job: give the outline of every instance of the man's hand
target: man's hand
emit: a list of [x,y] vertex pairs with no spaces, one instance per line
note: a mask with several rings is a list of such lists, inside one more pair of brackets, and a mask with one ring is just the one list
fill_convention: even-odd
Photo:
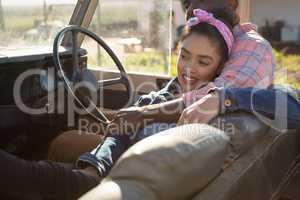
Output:
[[203,123],[207,124],[208,123],[219,114],[220,110],[220,101],[219,94],[220,93],[216,92],[215,93],[209,94],[199,100],[184,110],[178,122],[178,125],[181,125],[195,123]]

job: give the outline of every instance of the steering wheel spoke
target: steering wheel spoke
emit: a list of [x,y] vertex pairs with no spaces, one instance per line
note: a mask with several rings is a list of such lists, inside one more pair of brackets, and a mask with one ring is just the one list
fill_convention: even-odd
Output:
[[98,81],[98,86],[100,87],[104,87],[112,85],[120,84],[124,84],[122,83],[124,82],[122,78],[120,77],[121,78],[116,78],[112,79],[102,80]]

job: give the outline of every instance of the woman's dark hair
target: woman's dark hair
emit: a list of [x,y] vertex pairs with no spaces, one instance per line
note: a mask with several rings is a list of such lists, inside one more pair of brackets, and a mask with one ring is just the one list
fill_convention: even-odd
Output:
[[191,4],[191,0],[181,0],[181,4],[184,11],[186,11],[190,5]]
[[[229,57],[228,52],[228,48],[224,38],[217,28],[207,23],[200,23],[200,24],[190,27],[186,26],[183,34],[181,38],[181,41],[185,40],[188,36],[194,33],[204,36],[205,36],[210,39],[211,42],[216,45],[216,48],[221,58],[221,64],[223,64],[227,61]],[[229,29],[232,30],[234,26],[234,15],[233,10],[227,7],[222,7],[224,8],[220,8],[214,9],[210,11],[214,16],[217,20],[218,19],[228,26]]]
[[239,0],[188,0],[186,6],[188,6],[186,12],[186,20],[190,19],[189,18],[193,17],[193,10],[199,8],[206,10],[210,12],[211,12],[216,9],[221,9],[226,7],[228,9],[232,9],[233,14],[234,18],[234,25],[237,25],[240,21],[239,15],[237,14],[236,10],[239,5]]
[[235,10],[239,7],[239,0],[227,0],[229,5]]

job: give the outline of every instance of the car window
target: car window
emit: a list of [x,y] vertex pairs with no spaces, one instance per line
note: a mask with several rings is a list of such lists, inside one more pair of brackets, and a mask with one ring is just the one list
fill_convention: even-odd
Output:
[[[90,28],[105,40],[114,51],[120,59],[127,71],[132,72],[152,74],[170,74],[172,67],[176,61],[172,55],[176,40],[176,31],[174,9],[178,10],[179,15],[175,17],[184,20],[184,15],[179,0],[105,0],[101,0],[96,11],[93,19]],[[89,63],[90,67],[94,67],[111,70],[116,69],[106,53],[100,48],[94,46],[94,50],[89,50]],[[91,49],[93,45],[86,38],[84,45],[87,49]]]
[[0,38],[0,48],[17,48],[31,46],[52,45],[55,34],[63,27],[68,24],[76,4],[77,0],[32,0],[28,1],[18,0],[0,0],[0,27],[1,31]]

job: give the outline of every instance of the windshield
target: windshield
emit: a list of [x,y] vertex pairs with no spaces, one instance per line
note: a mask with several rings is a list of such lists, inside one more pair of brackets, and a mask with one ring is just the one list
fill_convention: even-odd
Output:
[[[89,28],[103,38],[114,51],[121,61],[128,72],[135,72],[149,74],[154,74],[169,75],[176,62],[176,57],[173,53],[176,46],[177,35],[176,30],[178,26],[184,24],[184,13],[179,0],[101,0],[96,11],[91,24]],[[89,63],[90,67],[112,70],[116,68],[107,54],[99,48],[93,48],[87,39],[83,45],[89,51]]]
[[76,4],[77,0],[32,0],[28,1],[16,0],[0,0],[0,27],[1,31],[0,38],[0,48],[16,48],[34,46],[39,46],[52,45],[55,34],[63,27],[68,24],[71,16]]

